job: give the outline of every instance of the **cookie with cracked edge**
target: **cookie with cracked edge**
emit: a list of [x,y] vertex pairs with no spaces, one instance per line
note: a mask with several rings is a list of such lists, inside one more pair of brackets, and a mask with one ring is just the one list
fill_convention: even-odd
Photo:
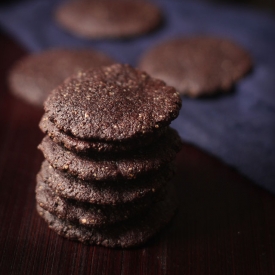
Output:
[[54,168],[68,173],[68,174],[83,180],[94,180],[101,181],[134,179],[143,175],[158,171],[160,169],[166,164],[170,162],[175,158],[176,154],[180,149],[182,144],[178,134],[174,129],[169,128],[166,134],[155,143],[154,146],[133,151],[126,154],[121,154],[115,158],[114,156],[108,156],[97,154],[92,154],[89,156],[80,156],[54,143],[47,135],[38,147],[42,152],[47,160]]
[[149,200],[166,185],[166,183],[170,181],[174,174],[174,170],[172,164],[164,167],[157,173],[151,176],[147,176],[143,178],[135,180],[110,182],[105,182],[91,181],[89,182],[80,180],[69,176],[55,169],[46,161],[44,161],[41,168],[40,173],[45,183],[59,196],[64,198],[71,199],[88,203],[99,204],[103,205],[106,204],[111,204],[113,205],[127,203],[145,203],[144,201]]
[[178,90],[182,94],[191,97],[195,97],[214,94],[220,92],[228,92],[236,82],[250,71],[252,67],[252,59],[248,52],[235,42],[222,38],[207,36],[197,36],[193,37],[180,38],[164,42],[152,48],[143,55],[139,63],[139,68],[146,71],[153,77],[161,79]]
[[86,154],[92,152],[112,153],[112,154],[136,149],[142,147],[148,146],[152,143],[164,133],[167,129],[167,127],[163,127],[159,130],[152,133],[152,135],[145,135],[143,139],[142,137],[124,142],[108,142],[92,140],[87,140],[79,139],[70,135],[66,134],[62,131],[57,128],[48,118],[45,114],[44,114],[39,124],[39,126],[43,133],[47,134],[54,142],[62,146],[71,151],[79,153]]
[[[176,212],[177,204],[177,200],[174,193],[174,190],[170,190],[164,199],[154,204],[146,213],[120,223],[112,225],[100,227],[88,227],[83,225],[79,225],[59,219],[55,216],[46,211],[37,204],[37,210],[38,212],[48,224],[50,228],[60,235],[71,240],[75,240],[92,245],[99,245],[107,247],[115,247],[126,248],[138,246],[144,244],[164,227],[172,218]],[[172,188],[171,184],[169,188]]]
[[114,61],[106,55],[100,52],[90,49],[63,49],[59,48],[57,49],[53,49],[24,57],[17,62],[10,71],[8,78],[9,87],[11,92],[18,97],[34,105],[42,107],[45,100],[51,91],[64,81],[68,77],[82,70],[90,69],[96,67],[114,64]]
[[68,31],[75,35],[87,38],[113,38],[130,37],[144,34],[156,28],[160,24],[162,17],[161,13],[158,7],[153,4],[139,0],[116,0],[115,2],[111,0],[91,1],[78,1],[74,0],[63,4],[55,10],[55,18],[59,25]]
[[172,120],[178,116],[181,105],[181,98],[174,88],[166,85],[163,81],[151,78],[149,75],[128,65],[116,64],[111,66],[103,67],[83,72],[71,77],[53,91],[47,99],[44,104],[46,115],[55,126],[67,134],[82,139],[91,139],[107,141],[125,141],[131,139],[143,137],[147,135],[151,135],[165,126],[168,126]]
[[83,224],[87,226],[101,226],[105,224],[110,224],[120,222],[142,213],[155,202],[154,201],[160,200],[163,195],[161,192],[154,193],[154,195],[148,199],[133,203],[127,203],[114,206],[115,205],[98,205],[89,203],[85,203],[60,197],[54,193],[54,192],[43,180],[41,174],[37,174],[36,196],[36,200],[40,207],[61,219],[76,223]]

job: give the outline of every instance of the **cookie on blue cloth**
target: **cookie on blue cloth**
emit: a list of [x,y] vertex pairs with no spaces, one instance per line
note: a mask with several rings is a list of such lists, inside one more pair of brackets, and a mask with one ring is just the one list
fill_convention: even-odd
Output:
[[89,38],[117,38],[141,35],[150,31],[157,27],[160,23],[162,17],[159,8],[153,4],[146,1],[138,0],[102,0],[98,1],[74,0],[63,4],[55,11],[55,17],[60,26],[72,33],[78,36]]
[[15,95],[32,104],[42,107],[45,100],[51,91],[64,81],[69,76],[80,71],[101,66],[110,65],[114,63],[112,59],[103,53],[90,49],[63,49],[59,48],[49,50],[39,53],[26,56],[21,59],[14,65],[9,74],[8,80],[11,92]]
[[238,44],[232,41],[222,38],[207,36],[197,36],[195,37],[185,37],[163,42],[147,51],[141,58],[139,63],[139,67],[147,72],[153,77],[163,80],[168,84],[176,88],[181,94],[191,97],[196,97],[214,94],[220,92],[228,92],[236,82],[248,73],[252,67],[252,60],[250,54]]

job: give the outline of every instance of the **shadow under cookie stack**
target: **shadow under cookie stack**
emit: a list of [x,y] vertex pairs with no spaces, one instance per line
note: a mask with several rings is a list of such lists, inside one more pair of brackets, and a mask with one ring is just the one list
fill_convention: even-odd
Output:
[[45,113],[40,122],[40,128],[46,135],[39,146],[45,158],[40,171],[37,176],[36,196],[38,212],[53,230],[62,236],[89,244],[110,247],[130,247],[143,244],[172,218],[176,209],[176,200],[171,179],[174,173],[174,159],[181,146],[181,141],[176,131],[168,127],[171,121],[177,117],[181,106],[181,100],[174,88],[167,86],[164,82],[152,78],[145,73],[126,65],[118,64],[78,73],[53,90],[44,104]]

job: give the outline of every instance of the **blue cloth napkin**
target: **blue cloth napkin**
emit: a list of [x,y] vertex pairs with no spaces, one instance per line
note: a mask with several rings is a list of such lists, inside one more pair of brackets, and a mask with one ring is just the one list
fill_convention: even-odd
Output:
[[263,14],[237,6],[225,6],[209,4],[203,2],[168,0],[155,0],[154,2],[162,8],[165,18],[165,23],[160,29],[148,35],[132,39],[116,40],[104,40],[98,41],[79,38],[72,35],[61,29],[53,20],[52,13],[55,8],[60,2],[56,0],[30,0],[20,3],[0,8],[0,26],[31,51],[34,52],[57,46],[76,47],[92,47],[102,51],[114,57],[120,62],[136,65],[141,54],[147,49],[162,41],[179,35],[208,34],[220,36],[234,40],[248,50],[252,55],[255,65],[253,72],[237,83],[234,93],[209,99],[193,99],[183,98],[183,105],[178,119],[173,122],[172,126],[177,129],[183,140],[190,142],[218,157],[228,164],[234,167],[256,183],[275,194],[275,53],[275,20],[271,15]]

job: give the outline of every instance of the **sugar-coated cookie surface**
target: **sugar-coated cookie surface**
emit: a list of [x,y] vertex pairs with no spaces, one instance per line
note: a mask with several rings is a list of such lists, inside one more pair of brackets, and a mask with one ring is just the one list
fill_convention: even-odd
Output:
[[110,65],[114,63],[112,59],[106,55],[97,51],[90,49],[52,49],[43,52],[26,56],[19,60],[13,67],[9,74],[9,85],[12,93],[32,104],[42,107],[43,103],[51,91],[64,81],[69,76],[81,70],[85,70],[100,66]]
[[140,35],[149,32],[158,26],[162,18],[160,10],[154,5],[148,1],[136,0],[117,0],[115,1],[109,0],[91,1],[81,0],[67,2],[64,3],[56,10],[55,15],[56,20],[63,28],[76,35],[88,38],[116,38]]
[[234,83],[246,74],[252,67],[252,60],[248,52],[240,46],[234,42],[226,39],[206,36],[180,38],[164,42],[152,48],[143,55],[139,63],[139,67],[147,72],[152,76],[161,79],[178,90],[182,94],[193,97],[228,91]]
[[166,85],[163,81],[151,78],[148,74],[133,68],[128,65],[117,64],[100,68],[80,73],[68,79],[51,93],[45,103],[45,110],[47,118],[59,129],[65,133],[81,139],[92,139],[108,141],[123,141],[144,136],[149,135],[165,126],[169,125],[171,121],[177,117],[181,106],[181,100],[179,95],[174,88]]

